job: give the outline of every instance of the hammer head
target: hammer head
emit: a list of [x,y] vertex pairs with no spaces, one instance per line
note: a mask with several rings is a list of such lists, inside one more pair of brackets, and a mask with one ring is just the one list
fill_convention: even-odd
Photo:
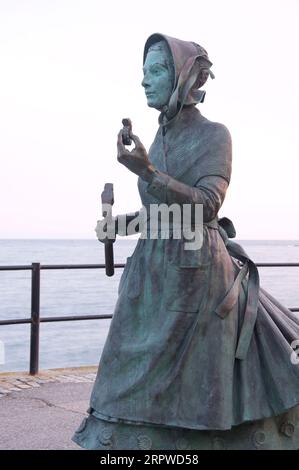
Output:
[[106,183],[104,187],[104,189],[101,195],[101,198],[102,204],[108,204],[113,205],[114,203],[114,202],[113,183]]

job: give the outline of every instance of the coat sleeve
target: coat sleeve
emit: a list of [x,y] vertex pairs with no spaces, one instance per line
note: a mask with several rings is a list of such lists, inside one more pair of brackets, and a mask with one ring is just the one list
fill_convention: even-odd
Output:
[[215,218],[224,200],[227,189],[230,181],[231,171],[231,137],[226,127],[220,124],[215,124],[210,132],[207,145],[207,150],[202,158],[199,158],[197,163],[191,169],[196,178],[197,174],[196,182],[192,187],[155,168],[151,182],[147,186],[147,192],[156,198],[159,203],[166,203],[168,206],[174,203],[181,204],[202,204],[204,222],[208,222]]
[[203,218],[204,222],[208,222],[215,218],[224,200],[228,184],[227,180],[220,176],[211,175],[202,177],[194,187],[192,187],[175,179],[164,173],[160,172],[154,177],[152,182],[148,186],[147,191],[151,194],[161,203],[165,203],[169,205],[176,203],[181,205],[185,204],[189,204],[193,205],[198,204],[203,204]]

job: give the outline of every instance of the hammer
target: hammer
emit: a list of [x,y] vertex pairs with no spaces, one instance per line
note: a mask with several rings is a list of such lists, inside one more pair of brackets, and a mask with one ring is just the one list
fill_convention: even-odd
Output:
[[[105,265],[106,275],[110,277],[114,275],[114,261],[113,244],[116,239],[108,239],[104,242],[105,250]],[[106,183],[103,191],[101,195],[102,209],[102,216],[105,217],[109,214],[105,208],[104,204],[109,204],[111,207],[114,203],[113,183]]]

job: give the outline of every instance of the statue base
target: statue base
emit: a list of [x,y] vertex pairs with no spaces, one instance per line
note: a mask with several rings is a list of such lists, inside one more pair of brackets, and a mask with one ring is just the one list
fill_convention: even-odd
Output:
[[229,450],[297,450],[299,446],[299,405],[281,415],[252,422],[244,423],[229,430],[223,431],[213,430],[205,431],[171,427],[164,427],[156,425],[132,424],[121,422],[110,422],[99,419],[92,415],[85,418],[73,437],[73,441],[83,448],[97,450]]

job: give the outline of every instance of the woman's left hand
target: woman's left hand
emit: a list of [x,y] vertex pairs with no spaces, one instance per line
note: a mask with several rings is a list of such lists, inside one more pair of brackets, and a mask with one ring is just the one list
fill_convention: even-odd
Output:
[[151,176],[153,169],[146,150],[140,140],[136,135],[132,134],[130,136],[136,146],[130,151],[124,146],[122,139],[122,128],[118,134],[117,149],[117,158],[119,162],[125,166],[131,171],[147,181],[151,180]]

